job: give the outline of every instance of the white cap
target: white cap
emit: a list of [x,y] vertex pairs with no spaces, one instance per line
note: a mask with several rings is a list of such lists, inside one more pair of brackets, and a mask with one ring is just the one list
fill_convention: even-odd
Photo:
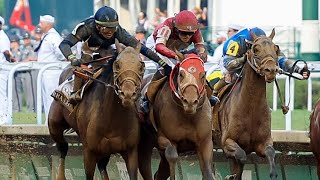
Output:
[[216,35],[217,38],[223,38],[223,37],[227,39],[228,38],[227,33],[226,33],[223,31],[219,31]]
[[0,17],[0,21],[3,26],[5,23],[5,21],[3,17],[1,15]]
[[243,26],[236,24],[229,24],[228,27],[229,28],[236,30],[241,30],[239,29],[245,28]]
[[45,16],[40,16],[40,22],[45,22],[54,23],[55,22],[55,18],[53,16],[49,15],[43,15]]

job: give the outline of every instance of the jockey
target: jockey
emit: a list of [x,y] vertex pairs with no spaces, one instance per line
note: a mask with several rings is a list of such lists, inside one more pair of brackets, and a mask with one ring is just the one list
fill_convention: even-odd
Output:
[[[75,68],[79,67],[82,64],[87,63],[93,60],[93,54],[97,54],[101,57],[105,57],[108,55],[112,55],[113,51],[111,45],[115,44],[115,39],[118,39],[119,42],[127,46],[136,47],[139,42],[123,28],[119,25],[117,12],[112,8],[107,6],[103,6],[95,13],[94,17],[90,17],[86,19],[77,25],[73,31],[62,41],[59,47],[62,52],[67,59],[71,62],[71,66]],[[159,64],[165,69],[171,72],[171,67],[161,60],[161,59],[158,55],[144,45],[142,44],[140,52],[145,56]],[[82,79],[75,76],[74,89],[73,93],[71,93],[70,102],[77,102],[81,100],[79,92],[82,85]],[[72,53],[71,49],[76,43],[83,41],[82,53],[81,59],[76,58],[75,54]]]
[[[188,49],[189,45],[193,44],[200,58],[205,62],[207,61],[207,51],[204,45],[204,41],[202,36],[196,16],[190,11],[184,10],[175,15],[175,17],[167,18],[164,22],[157,26],[153,33],[147,39],[146,46],[153,50],[160,56],[163,61],[173,67],[177,64],[178,60],[179,60],[175,50],[179,51]],[[151,83],[160,79],[165,75],[170,76],[166,72],[163,74],[160,67],[154,75]],[[145,95],[142,106],[144,113],[148,113],[149,109],[148,100]]]
[[[227,74],[224,78],[220,79],[215,86],[211,100],[211,105],[214,105],[219,102],[217,95],[218,91],[226,84],[231,82],[232,75],[240,69],[241,69],[246,60],[246,53],[250,47],[248,44],[252,44],[253,38],[250,33],[250,31],[254,32],[258,36],[266,36],[265,32],[261,29],[257,27],[253,28],[246,28],[241,30],[237,33],[232,36],[224,43],[223,52],[223,67],[227,70]],[[285,71],[289,71],[292,67],[295,61],[287,59],[285,55],[280,51],[278,58],[279,67]],[[302,75],[304,79],[309,79],[310,72],[307,67],[301,68],[296,65],[292,71]]]

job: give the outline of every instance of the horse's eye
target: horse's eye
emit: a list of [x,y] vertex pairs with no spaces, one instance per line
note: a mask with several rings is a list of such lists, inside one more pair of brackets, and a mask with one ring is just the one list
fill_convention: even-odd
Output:
[[258,46],[254,46],[253,49],[253,53],[256,54],[259,52],[259,47]]
[[180,80],[182,80],[185,76],[185,72],[184,71],[180,71],[179,76]]

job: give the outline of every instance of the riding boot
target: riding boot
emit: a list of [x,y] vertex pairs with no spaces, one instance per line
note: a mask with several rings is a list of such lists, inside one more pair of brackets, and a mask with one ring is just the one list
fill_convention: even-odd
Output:
[[227,84],[224,79],[220,79],[214,87],[212,94],[212,95],[209,99],[211,106],[213,106],[217,104],[218,103],[220,103],[220,99],[217,97],[218,93],[221,89],[223,87]]
[[69,103],[74,104],[76,104],[81,101],[81,97],[80,93],[82,84],[82,79],[76,76],[75,75],[74,83],[73,92],[71,92],[70,96]]
[[[149,100],[147,95],[145,94],[142,100],[141,107],[141,109],[144,114],[144,115],[148,114],[150,110],[149,107]],[[164,77],[164,74],[163,76],[159,70],[153,75],[153,77],[150,83],[150,84],[154,81],[156,81]]]

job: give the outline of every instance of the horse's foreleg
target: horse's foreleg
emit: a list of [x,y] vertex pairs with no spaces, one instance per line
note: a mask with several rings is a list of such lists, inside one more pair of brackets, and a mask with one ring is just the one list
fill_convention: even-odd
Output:
[[198,154],[199,162],[202,174],[204,180],[210,180],[214,179],[213,177],[212,166],[213,148],[213,143],[211,137],[212,137],[210,133],[209,139],[208,137],[206,140],[202,141],[197,150]]
[[130,180],[137,180],[138,161],[138,157],[137,146],[135,146],[133,147],[128,149],[126,153],[127,154],[122,155],[123,159],[125,160],[128,172],[128,173]]
[[86,176],[86,180],[93,180],[95,169],[97,161],[95,154],[89,150],[87,149],[89,148],[84,148],[83,153],[84,151],[84,164]]
[[169,164],[165,156],[163,151],[158,152],[160,153],[161,158],[157,172],[156,171],[154,179],[157,180],[167,180],[167,179],[170,175],[169,168]]
[[227,157],[233,159],[233,164],[232,173],[235,174],[236,174],[236,178],[240,178],[241,179],[242,174],[244,165],[246,160],[246,154],[244,150],[233,140],[229,138],[223,143],[223,149]]
[[68,144],[65,139],[63,135],[64,130],[67,129],[68,126],[63,116],[62,107],[62,106],[55,101],[53,101],[51,106],[50,109],[48,117],[48,126],[51,138],[56,142],[56,146],[58,150],[60,153],[59,166],[58,171],[57,180],[65,180],[65,158],[67,154],[68,150]]
[[175,179],[175,167],[178,159],[178,155],[176,147],[170,142],[170,140],[163,136],[159,136],[158,139],[159,146],[161,150],[164,150],[164,153],[165,157],[169,164],[170,174],[170,179],[173,180]]
[[98,161],[97,165],[100,172],[101,178],[104,180],[109,180],[108,174],[106,168],[107,165],[109,161],[110,157],[111,156],[108,156]]
[[268,145],[264,145],[258,146],[258,147],[256,151],[257,154],[263,157],[265,157],[265,155],[268,159],[270,167],[270,178],[273,179],[277,179],[277,175],[275,162],[274,158],[275,160],[275,150],[272,145],[273,144],[266,144]]
[[154,138],[153,140],[152,134],[148,134],[146,129],[143,126],[141,129],[141,133],[140,137],[141,137],[138,147],[138,159],[139,159],[138,163],[140,172],[144,180],[151,180],[154,178],[152,177],[151,160],[153,147],[155,147],[154,142],[156,142]]

